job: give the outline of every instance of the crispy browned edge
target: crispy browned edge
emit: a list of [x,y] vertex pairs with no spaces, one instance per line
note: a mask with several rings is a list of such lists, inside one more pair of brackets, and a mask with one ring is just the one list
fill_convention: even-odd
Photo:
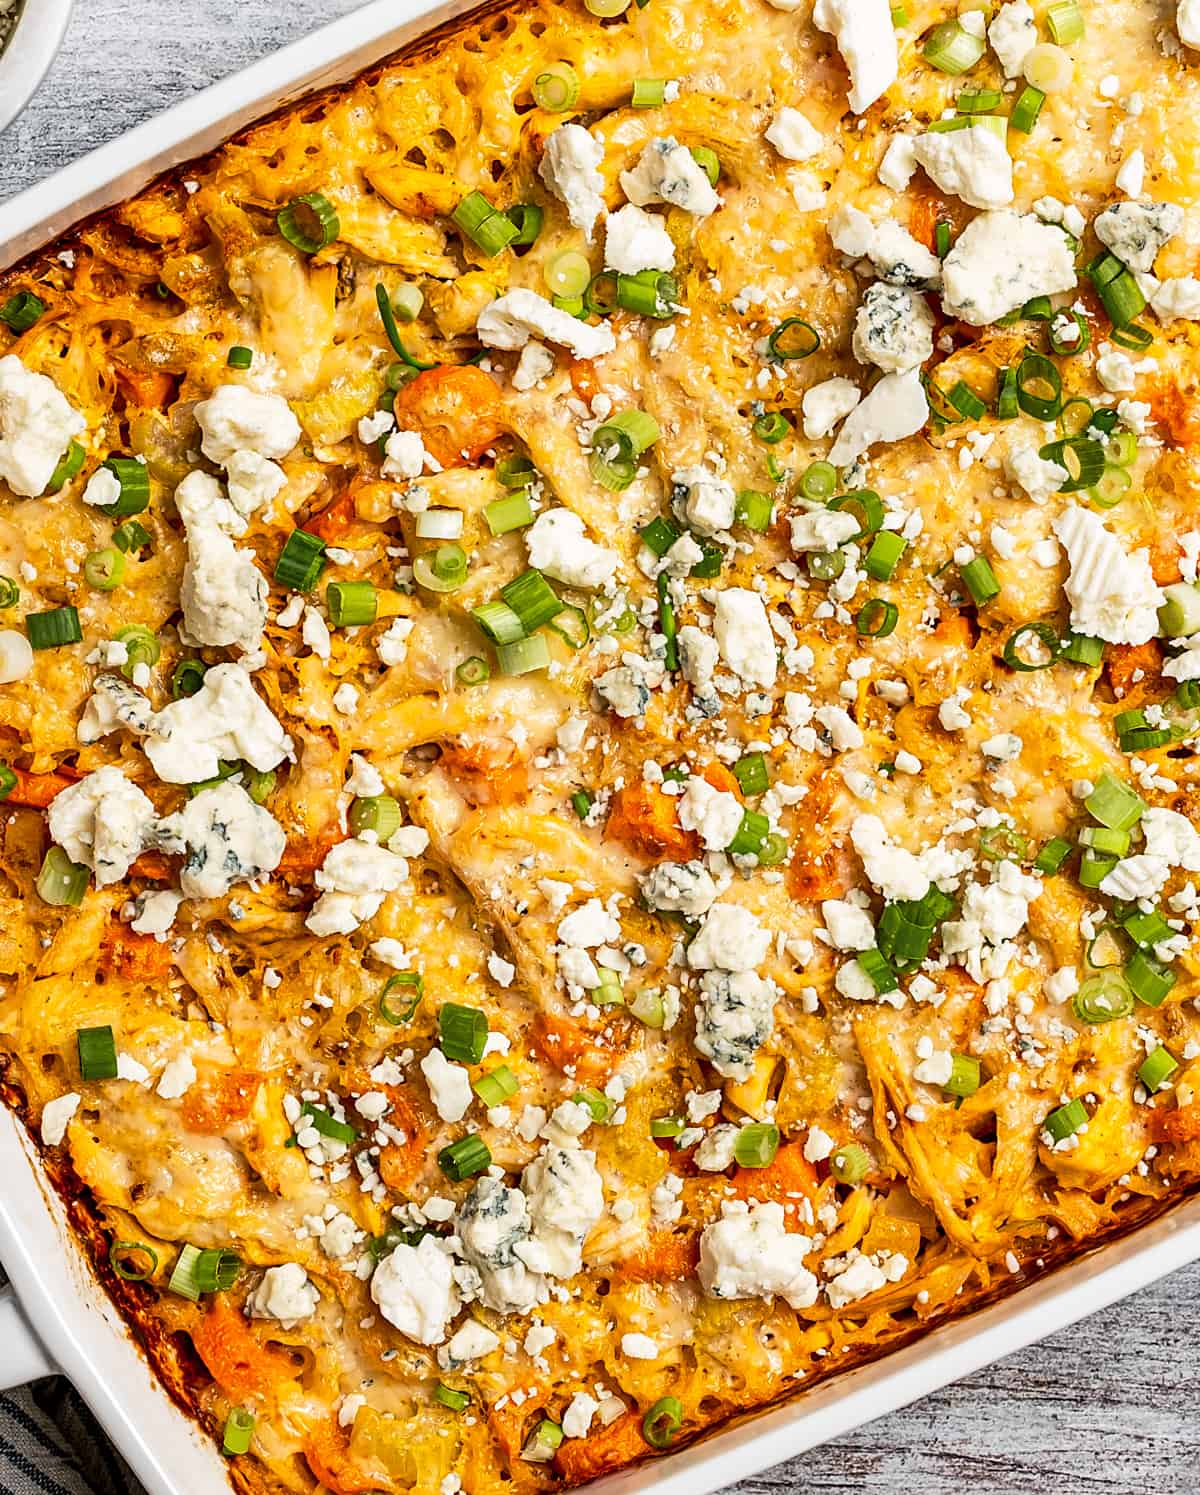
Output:
[[[153,1313],[154,1289],[119,1277],[108,1262],[108,1239],[97,1202],[64,1153],[43,1147],[25,1093],[9,1075],[15,1061],[0,1051],[0,1098],[20,1119],[38,1151],[45,1176],[62,1200],[67,1218],[96,1277],[123,1318],[133,1341],[176,1406],[215,1439],[219,1427],[199,1406],[199,1392],[211,1382],[186,1333],[168,1333]],[[1081,1245],[1065,1238],[1039,1253],[1043,1268],[1024,1282],[1010,1276],[925,1323],[916,1322],[875,1346],[860,1346],[820,1364],[804,1380],[749,1408],[728,1410],[703,1428],[674,1442],[672,1452],[695,1445],[751,1421],[797,1398],[833,1377],[865,1367],[951,1323],[956,1323],[1019,1293],[1027,1286],[1091,1257],[1179,1207],[1200,1192],[1200,1178],[1158,1200],[1139,1199],[1122,1208],[1112,1223]],[[523,7],[513,0],[491,0],[441,25],[343,82],[302,96],[257,119],[233,135],[226,144],[243,142],[257,129],[275,119],[325,106],[362,81],[373,82],[391,67],[428,58],[451,36]],[[0,288],[33,272],[59,252],[78,244],[84,228],[111,217],[119,203],[76,222],[57,238],[0,273]],[[267,1468],[256,1460],[229,1461],[227,1473],[231,1486],[247,1495],[278,1495],[280,1487]],[[160,174],[135,194],[191,176],[219,153],[220,148]],[[620,1468],[661,1456],[647,1446],[646,1454]]]

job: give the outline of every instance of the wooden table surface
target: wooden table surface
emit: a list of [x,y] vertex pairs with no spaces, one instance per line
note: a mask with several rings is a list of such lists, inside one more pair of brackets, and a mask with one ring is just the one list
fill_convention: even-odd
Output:
[[[1191,1338],[1200,1303],[1200,1263],[1049,1340],[738,1488],[748,1495],[786,1489],[963,1495],[1057,1495],[1062,1492],[1200,1491],[1197,1420],[1200,1410],[1200,1354]],[[63,52],[25,115],[0,138],[0,201],[86,151],[207,84],[356,7],[359,0],[79,0]]]

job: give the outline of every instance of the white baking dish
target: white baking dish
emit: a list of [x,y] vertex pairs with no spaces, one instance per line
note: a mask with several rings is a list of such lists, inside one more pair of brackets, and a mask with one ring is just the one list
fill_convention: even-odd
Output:
[[[842,1375],[794,1401],[673,1455],[596,1482],[593,1495],[706,1495],[895,1409],[1092,1313],[1200,1256],[1200,1199],[1192,1199],[1126,1237],[1034,1282],[1015,1296],[948,1324],[869,1366]],[[75,1383],[151,1495],[209,1495],[225,1488],[222,1458],[160,1389],[96,1280],[42,1174],[35,1149],[14,1117],[0,1106],[0,1256],[18,1296],[0,1299],[0,1388],[59,1370]],[[0,247],[0,268],[39,247],[81,218],[135,192],[159,172],[205,153],[243,125],[312,89],[340,81],[439,24],[472,8],[468,0],[423,7],[417,0],[380,0],[183,103],[7,203],[4,217],[10,236]]]

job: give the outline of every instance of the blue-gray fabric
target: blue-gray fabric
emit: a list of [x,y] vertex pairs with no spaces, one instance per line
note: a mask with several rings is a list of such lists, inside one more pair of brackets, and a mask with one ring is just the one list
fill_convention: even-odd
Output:
[[52,1377],[0,1396],[0,1492],[4,1495],[145,1495],[141,1486],[110,1443],[93,1416],[64,1377]]

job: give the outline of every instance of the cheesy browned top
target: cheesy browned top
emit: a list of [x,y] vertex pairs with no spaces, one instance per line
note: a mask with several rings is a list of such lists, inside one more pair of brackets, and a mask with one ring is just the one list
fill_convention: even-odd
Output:
[[9,1097],[39,1136],[120,1301],[175,1389],[229,1448],[242,1489],[480,1495],[582,1482],[811,1385],[1141,1219],[1193,1185],[1199,1166],[1195,781],[1200,669],[1197,376],[1200,15],[1183,0],[1175,28],[1151,0],[953,6],[924,0],[649,0],[605,19],[544,0],[497,9],[243,134],[5,274],[0,297],[0,1029]]

